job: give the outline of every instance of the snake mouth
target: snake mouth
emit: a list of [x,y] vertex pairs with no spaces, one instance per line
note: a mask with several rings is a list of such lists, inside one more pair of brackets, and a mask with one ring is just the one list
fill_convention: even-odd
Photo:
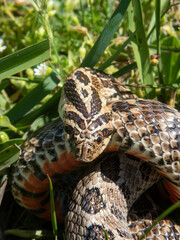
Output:
[[94,145],[92,143],[88,142],[84,143],[83,141],[83,143],[78,145],[75,149],[75,152],[74,152],[76,160],[78,161],[85,162],[89,162],[93,161],[96,157],[96,155],[95,157],[93,153]]
[[86,163],[94,161],[104,150],[106,146],[103,141],[101,144],[99,144],[96,142],[87,141],[85,142],[83,141],[75,147],[71,149],[74,149],[73,154],[76,160],[82,162]]

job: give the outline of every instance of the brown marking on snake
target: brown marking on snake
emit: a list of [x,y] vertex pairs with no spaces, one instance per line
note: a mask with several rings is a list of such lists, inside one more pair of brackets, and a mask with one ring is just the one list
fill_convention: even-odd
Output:
[[77,89],[76,85],[73,79],[69,79],[69,80],[65,82],[64,87],[65,95],[70,102],[77,110],[78,111],[82,113],[85,118],[88,118],[89,117],[89,113],[88,112],[85,104],[82,99],[81,99],[79,94],[76,89]]

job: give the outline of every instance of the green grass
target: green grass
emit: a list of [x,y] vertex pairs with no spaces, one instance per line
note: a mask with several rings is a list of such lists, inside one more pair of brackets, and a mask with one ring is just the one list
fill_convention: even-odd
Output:
[[141,240],[145,239],[145,238],[147,235],[153,228],[153,227],[157,226],[155,225],[159,223],[158,222],[164,219],[174,211],[180,207],[180,201],[177,202],[171,206],[167,209],[158,217],[157,218],[153,223],[145,232],[140,238],[139,240]]
[[[64,79],[72,70],[80,66],[88,66],[95,67],[115,76],[124,78],[123,84],[127,84],[134,93],[141,97],[155,99],[165,102],[178,109],[180,105],[180,43],[179,39],[180,33],[178,23],[178,1],[171,5],[170,0],[158,1],[122,0],[117,7],[117,1],[104,0],[92,1],[80,0],[78,4],[74,4],[69,0],[60,1],[56,0],[52,5],[47,1],[39,1],[40,6],[36,0],[33,5],[16,5],[14,1],[4,1],[0,8],[0,36],[6,49],[0,52],[0,129],[0,169],[4,171],[2,175],[2,185],[1,198],[4,194],[4,187],[3,183],[8,175],[10,165],[18,159],[19,147],[23,143],[22,135],[30,129],[33,122],[33,128],[36,129],[57,116],[57,108]],[[3,229],[12,229],[23,226],[28,228],[28,222],[14,219],[15,223],[11,220],[3,221]],[[45,76],[35,76],[34,71],[36,64],[46,61],[48,67]],[[2,209],[10,215],[11,209],[5,204],[6,208]],[[159,60],[151,59],[154,54],[161,55]],[[7,234],[16,233],[21,230],[7,230]],[[36,237],[36,233],[29,232],[31,238]],[[8,185],[5,197],[9,194],[10,190]],[[134,84],[144,86],[140,88],[134,87]],[[42,232],[43,238],[49,234]],[[4,212],[0,212],[3,217]]]

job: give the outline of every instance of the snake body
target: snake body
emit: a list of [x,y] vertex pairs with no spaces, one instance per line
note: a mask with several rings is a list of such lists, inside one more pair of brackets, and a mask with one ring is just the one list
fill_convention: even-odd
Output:
[[[105,239],[104,228],[107,232],[109,239],[134,239],[138,234],[132,226],[140,226],[133,220],[128,220],[129,210],[133,204],[145,190],[160,179],[159,172],[162,176],[164,185],[163,190],[173,203],[180,199],[180,148],[179,144],[180,128],[180,115],[178,111],[162,103],[150,100],[139,99],[127,89],[118,84],[117,79],[94,69],[86,68],[80,68],[72,72],[66,79],[59,107],[61,120],[60,119],[48,125],[40,133],[26,143],[19,159],[14,167],[13,174],[12,192],[18,203],[41,217],[48,219],[50,215],[48,203],[48,191],[49,185],[47,174],[52,178],[53,182],[63,182],[56,192],[65,192],[62,198],[56,197],[57,215],[60,221],[66,213],[66,231],[67,239]],[[172,227],[170,232],[166,231],[163,239],[171,239],[170,235],[179,240],[180,232],[178,226],[171,223]],[[77,173],[76,168],[85,164],[88,170],[82,168],[81,173]],[[71,186],[67,195],[64,187],[66,183]],[[150,239],[159,239],[154,233]],[[75,180],[70,183],[70,178]]]

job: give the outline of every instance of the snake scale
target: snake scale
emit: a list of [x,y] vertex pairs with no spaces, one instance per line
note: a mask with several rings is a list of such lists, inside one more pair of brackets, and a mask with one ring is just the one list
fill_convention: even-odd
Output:
[[[87,68],[79,68],[72,72],[65,81],[59,107],[60,118],[48,124],[33,137],[26,141],[22,149],[19,159],[13,168],[12,193],[18,203],[40,217],[50,220],[49,195],[49,183],[47,173],[54,183],[56,213],[59,222],[65,220],[66,239],[105,239],[105,230],[109,239],[138,239],[157,216],[160,210],[148,194],[142,194],[155,183],[161,181],[161,192],[174,203],[180,199],[180,113],[172,107],[156,101],[139,98],[128,89],[120,85],[117,79],[98,70]],[[180,239],[180,227],[169,220],[162,220],[146,237],[146,239]]]

